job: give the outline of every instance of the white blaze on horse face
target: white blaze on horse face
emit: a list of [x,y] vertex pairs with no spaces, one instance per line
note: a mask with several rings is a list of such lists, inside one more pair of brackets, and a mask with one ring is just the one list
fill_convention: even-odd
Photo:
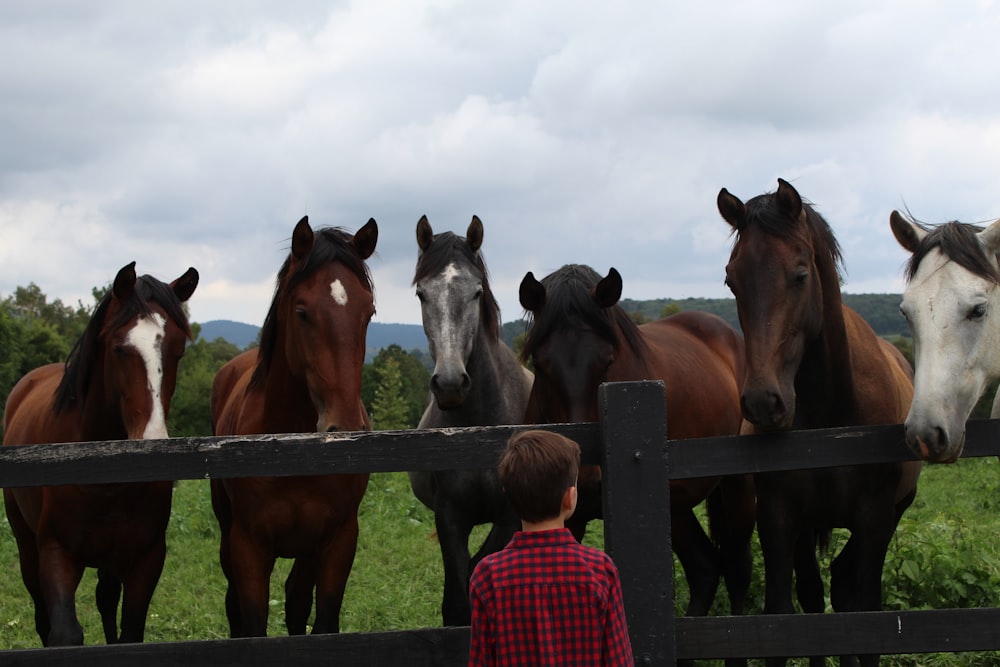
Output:
[[150,316],[140,317],[126,336],[125,344],[135,349],[142,358],[146,370],[148,387],[152,401],[152,411],[143,433],[143,438],[147,439],[166,438],[168,435],[164,411],[161,398],[163,375],[162,343],[165,332],[166,320],[161,314],[155,313]]
[[330,286],[331,290],[330,291],[332,297],[337,304],[341,306],[346,306],[348,302],[348,297],[347,292],[340,280],[338,279],[332,282]]

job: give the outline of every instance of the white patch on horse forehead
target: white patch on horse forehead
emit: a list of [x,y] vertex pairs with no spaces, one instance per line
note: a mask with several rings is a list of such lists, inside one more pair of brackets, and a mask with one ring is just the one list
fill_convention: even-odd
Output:
[[442,271],[441,276],[446,284],[450,284],[454,279],[460,275],[460,273],[454,263],[449,263],[449,265]]
[[336,279],[331,283],[330,288],[331,296],[338,305],[345,306],[348,302],[348,295],[346,290],[340,280]]
[[152,400],[152,412],[143,433],[143,438],[150,439],[168,437],[166,421],[161,398],[163,374],[162,343],[165,332],[166,319],[160,314],[156,313],[149,316],[140,317],[133,328],[127,334],[125,344],[133,348],[140,354],[146,368],[147,384]]

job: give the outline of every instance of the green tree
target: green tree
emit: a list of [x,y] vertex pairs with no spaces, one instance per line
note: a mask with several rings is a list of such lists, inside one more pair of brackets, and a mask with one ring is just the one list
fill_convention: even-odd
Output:
[[406,428],[413,428],[417,426],[425,408],[429,388],[430,372],[422,361],[419,353],[405,351],[398,345],[394,344],[381,349],[370,364],[365,364],[362,374],[362,400],[371,415],[375,413],[376,390],[383,384],[386,365],[393,361],[400,379],[400,391],[402,400],[406,407]]
[[682,312],[682,308],[677,302],[673,302],[665,305],[661,308],[659,315],[660,319],[666,318],[678,313]]
[[375,390],[371,416],[374,430],[397,430],[404,429],[410,426],[407,414],[407,407],[403,392],[403,384],[398,361],[394,358],[390,357],[385,360],[380,369],[380,381]]
[[196,342],[189,344],[179,366],[177,383],[171,403],[168,427],[171,436],[207,436],[212,434],[212,426],[210,410],[210,396],[211,386],[215,375],[222,366],[241,351],[237,346],[221,338],[209,342],[200,337],[200,325],[193,322],[192,327]]

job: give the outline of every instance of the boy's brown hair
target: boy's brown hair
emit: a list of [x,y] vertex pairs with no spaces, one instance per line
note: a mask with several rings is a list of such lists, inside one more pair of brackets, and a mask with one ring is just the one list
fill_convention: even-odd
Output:
[[541,430],[531,430],[517,433],[511,437],[499,463],[498,474],[506,496],[518,517],[527,522],[535,523],[554,518],[561,514],[562,497],[568,489],[576,484],[580,461],[580,449],[576,442],[557,433]]

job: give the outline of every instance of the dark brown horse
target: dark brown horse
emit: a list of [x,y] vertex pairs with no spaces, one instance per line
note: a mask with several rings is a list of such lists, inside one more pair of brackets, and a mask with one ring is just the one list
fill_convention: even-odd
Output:
[[[375,311],[373,289],[365,261],[374,252],[379,230],[372,219],[353,236],[339,229],[313,230],[305,217],[294,228],[290,254],[279,271],[274,298],[261,331],[260,347],[241,354],[219,370],[212,385],[211,404],[215,435],[369,430],[371,425],[360,396],[367,326]],[[296,559],[286,581],[285,621],[289,634],[304,634],[316,591],[315,633],[338,632],[341,606],[358,539],[357,511],[368,483],[368,474],[301,476],[211,480],[213,506],[221,528],[220,562],[227,581],[226,610],[232,637],[266,635],[270,575],[277,557]]]
[[[733,292],[746,343],[747,363],[742,398],[743,415],[756,432],[903,422],[913,394],[912,371],[904,357],[888,342],[879,338],[857,313],[841,303],[839,246],[827,222],[785,181],[780,179],[777,191],[742,202],[723,188],[718,197],[718,209],[737,235],[726,271],[726,283]],[[881,606],[881,576],[886,551],[899,519],[914,498],[920,463],[908,462],[760,474],[756,478],[758,498],[758,531],[765,563],[765,613],[793,613],[792,576],[794,563],[799,600],[805,612],[822,612],[825,607],[815,548],[837,527],[850,529],[850,539],[831,565],[831,601],[835,611],[879,610]],[[878,656],[863,656],[863,663],[877,664]]]
[[[166,438],[169,404],[175,387],[178,364],[192,331],[182,307],[197,287],[198,274],[192,267],[169,286],[147,275],[137,278],[133,262],[120,269],[110,290],[98,304],[84,332],[65,364],[50,364],[30,371],[12,389],[5,407],[4,445]],[[148,608],[165,560],[165,534],[171,507],[172,481],[4,489],[5,510],[18,544],[22,578],[35,606],[35,627],[45,646],[83,644],[84,636],[75,610],[75,593],[86,567],[98,568],[96,599],[107,643],[143,641]],[[120,635],[117,626],[118,601],[122,600]]]
[[[533,318],[521,354],[531,362],[535,375],[524,423],[595,422],[598,418],[598,388],[601,383],[634,380],[661,380],[665,381],[668,437],[674,439],[738,434],[741,423],[739,393],[743,367],[743,344],[739,333],[718,316],[697,312],[685,312],[637,327],[618,303],[622,290],[621,276],[613,267],[604,279],[587,266],[569,265],[539,281],[529,272],[520,284],[520,302]],[[687,615],[706,615],[714,597],[721,572],[725,575],[733,614],[742,613],[750,577],[750,543],[754,519],[754,495],[746,477],[729,479],[725,535],[720,535],[720,550],[713,545],[692,510],[719,487],[720,478],[671,481],[670,490],[673,548],[682,564],[691,593]],[[600,517],[600,468],[592,467],[580,471],[578,509],[568,524],[579,539],[588,520]]]

